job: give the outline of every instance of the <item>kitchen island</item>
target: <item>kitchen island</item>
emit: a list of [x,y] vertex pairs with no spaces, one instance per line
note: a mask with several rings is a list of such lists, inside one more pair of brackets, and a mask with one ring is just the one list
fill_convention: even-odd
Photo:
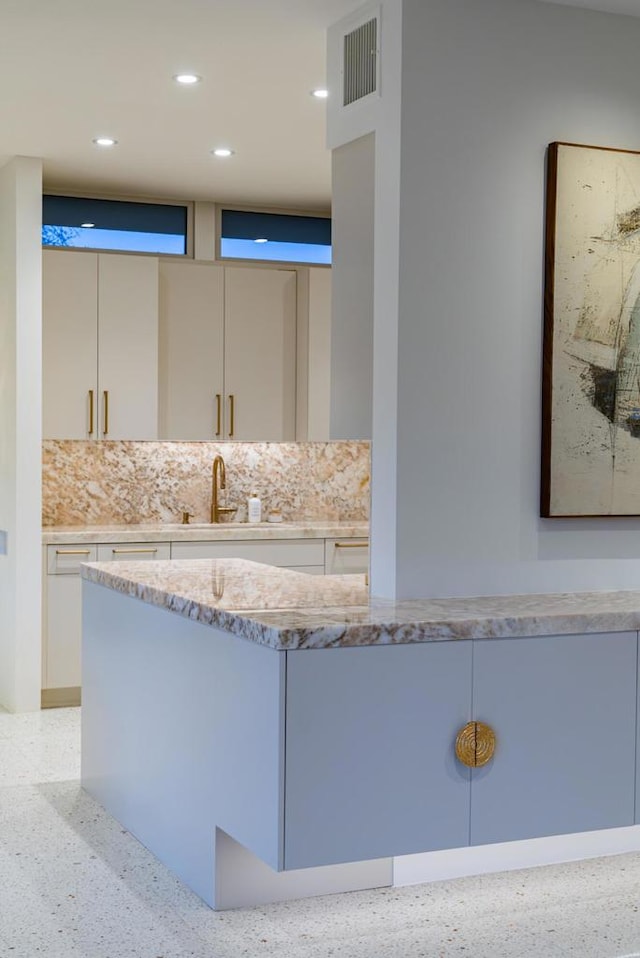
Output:
[[43,586],[42,707],[79,705],[81,696],[81,562],[120,562],[210,558],[242,558],[271,565],[295,568],[313,574],[363,572],[368,568],[368,525],[361,522],[301,518],[277,522],[162,523],[50,526],[43,529]]
[[639,592],[393,601],[369,597],[363,576],[314,576],[237,559],[85,565],[82,570],[84,592],[82,785],[212,907],[224,907],[391,883],[394,857],[603,829],[629,829],[635,822]]

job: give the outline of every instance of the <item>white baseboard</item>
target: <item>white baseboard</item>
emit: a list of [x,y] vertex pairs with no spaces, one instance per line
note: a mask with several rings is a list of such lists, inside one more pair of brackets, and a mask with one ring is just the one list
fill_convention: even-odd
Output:
[[393,886],[400,886],[437,881],[501,871],[506,871],[604,856],[640,851],[640,825],[527,840],[500,844],[448,850],[397,857],[393,860]]

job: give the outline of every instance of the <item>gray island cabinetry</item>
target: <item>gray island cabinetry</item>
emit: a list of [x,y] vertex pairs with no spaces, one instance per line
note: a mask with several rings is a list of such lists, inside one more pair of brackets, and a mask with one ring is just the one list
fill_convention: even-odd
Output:
[[[626,598],[549,596],[394,602],[369,598],[362,576],[318,577],[234,559],[84,566],[83,723],[82,785],[210,905],[218,907],[392,883],[392,857],[413,853],[632,825],[635,801],[638,594],[609,594]],[[467,768],[456,756],[456,736],[468,722],[487,723],[495,732],[495,755],[482,767]]]
[[[633,824],[635,777],[636,633],[436,642],[287,654],[287,701],[285,863],[289,868],[513,840]],[[458,731],[470,719],[487,723],[496,733],[496,753],[490,764],[469,770],[456,759],[454,745]]]

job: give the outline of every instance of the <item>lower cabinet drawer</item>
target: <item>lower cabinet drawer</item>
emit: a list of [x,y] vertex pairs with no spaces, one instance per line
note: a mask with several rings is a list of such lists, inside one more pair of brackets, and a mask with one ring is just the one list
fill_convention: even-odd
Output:
[[52,575],[79,575],[81,563],[97,561],[97,546],[78,543],[65,545],[47,545],[47,574]]
[[355,538],[353,539],[327,539],[325,551],[325,568],[327,574],[337,574],[364,573],[368,571],[369,557],[369,549],[368,538]]
[[104,562],[113,561],[137,561],[170,559],[170,544],[162,542],[148,542],[146,543],[111,543],[98,546],[98,561]]
[[252,540],[205,542],[174,542],[171,546],[171,558],[176,559],[209,558],[240,558],[282,567],[315,566],[324,566],[324,539],[308,539],[306,540],[274,540],[268,541]]

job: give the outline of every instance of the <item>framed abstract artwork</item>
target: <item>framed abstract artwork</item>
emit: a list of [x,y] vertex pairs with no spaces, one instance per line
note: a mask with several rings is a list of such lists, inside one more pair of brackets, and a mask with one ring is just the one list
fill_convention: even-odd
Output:
[[552,143],[548,151],[545,274],[541,515],[547,517],[640,515],[640,152],[565,143]]

